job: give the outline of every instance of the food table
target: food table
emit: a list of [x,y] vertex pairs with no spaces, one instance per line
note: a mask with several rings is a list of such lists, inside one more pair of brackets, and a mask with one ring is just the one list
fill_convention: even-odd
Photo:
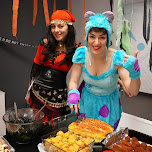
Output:
[[128,128],[142,133],[147,135],[152,136],[152,121],[150,121],[146,119],[141,118],[127,113],[122,112],[121,114],[121,118],[118,126],[117,129],[120,129],[122,127],[128,127]]
[[42,135],[43,135],[51,131],[52,131],[52,130],[51,126],[47,126],[43,125],[41,129],[41,131],[39,135],[39,138],[36,140],[30,143],[26,144],[18,144],[13,141],[10,137],[8,133],[4,136],[5,138],[11,145],[15,150],[15,152],[39,152],[38,148],[37,147],[38,144],[42,142],[41,139]]
[[[59,117],[61,118],[54,119],[54,126],[52,129],[51,125],[42,125],[41,130],[39,134],[39,135],[38,139],[30,143],[26,144],[18,144],[13,141],[10,137],[9,133],[7,132],[8,133],[4,136],[5,138],[15,150],[15,152],[39,152],[38,147],[37,147],[39,143],[42,143],[41,137],[44,135],[45,135],[55,130],[59,129],[63,127],[68,127],[68,126],[71,122],[76,121],[77,117],[75,114],[69,114],[67,115]],[[97,148],[99,150],[100,148],[100,152],[102,151],[102,146],[101,148],[100,142],[99,144],[95,144],[93,148],[93,152],[97,152]],[[66,116],[66,120],[65,118]]]
[[[128,127],[129,129],[129,135],[132,137],[136,137],[140,140],[139,141],[145,142],[151,145],[152,145],[152,127],[152,122],[141,118],[124,113],[122,113],[122,115],[118,128],[119,129],[122,127]],[[39,152],[37,145],[40,143],[42,143],[41,137],[57,129],[67,126],[72,122],[76,120],[76,116],[70,114],[69,117],[65,119],[64,116],[54,120],[54,128],[53,128],[49,125],[42,125],[40,133],[38,139],[28,144],[18,144],[16,143],[10,138],[8,133],[4,136],[11,145],[15,150],[15,152]],[[96,145],[98,148],[100,145],[100,144],[98,145],[95,144],[93,148],[93,152],[97,152],[95,149],[96,149]],[[102,152],[102,146],[99,151],[98,152]],[[149,132],[146,131],[149,130]],[[140,126],[139,124],[140,122]],[[144,127],[141,127],[142,126]]]
[[39,137],[34,141],[30,143],[26,144],[18,144],[13,141],[8,132],[6,134],[4,137],[10,144],[15,150],[15,152],[39,152],[37,145],[42,142],[41,138],[42,136],[47,134],[57,129],[64,127],[68,127],[68,126],[71,122],[76,121],[77,117],[75,114],[73,114],[71,113],[66,115],[53,119],[53,127],[49,124],[45,125],[43,124],[40,130]]

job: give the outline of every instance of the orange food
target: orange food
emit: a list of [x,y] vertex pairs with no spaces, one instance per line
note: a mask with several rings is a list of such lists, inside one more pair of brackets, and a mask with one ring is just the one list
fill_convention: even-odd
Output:
[[138,146],[135,144],[133,144],[130,146],[134,149]]
[[68,129],[74,133],[82,136],[86,136],[91,137],[95,139],[95,143],[96,142],[100,141],[99,142],[103,139],[104,139],[107,134],[111,132],[113,132],[113,128],[108,124],[107,123],[96,119],[89,118],[87,119],[86,117],[86,119],[76,122],[78,121],[73,122],[69,125]]
[[132,147],[132,144],[131,143],[126,141],[127,140],[122,140],[121,143],[127,146]]
[[147,148],[147,144],[144,142],[142,142],[141,145],[142,148],[145,149]]
[[152,146],[147,146],[147,148],[146,149],[150,151],[152,151]]
[[138,142],[138,139],[136,137],[132,137],[132,138],[131,142],[134,143],[134,142]]
[[125,140],[128,142],[130,142],[130,136],[125,137]]
[[133,150],[133,148],[125,145],[121,143],[117,143],[117,145],[121,147],[121,148],[127,152],[129,152]]
[[136,147],[134,151],[135,152],[145,152],[145,150],[141,147]]
[[123,149],[119,146],[117,144],[113,145],[114,152],[115,151],[123,151]]
[[137,138],[135,137],[133,137],[131,138],[127,136],[125,139],[118,142],[117,142],[111,146],[109,147],[108,148],[116,152],[152,152],[152,146],[148,146],[147,143],[143,142],[139,142]]
[[134,144],[138,147],[140,147],[140,143],[137,141],[132,144]]

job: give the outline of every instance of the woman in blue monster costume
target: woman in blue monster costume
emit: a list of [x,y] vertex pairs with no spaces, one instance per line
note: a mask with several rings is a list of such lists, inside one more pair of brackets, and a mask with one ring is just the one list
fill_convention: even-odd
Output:
[[[73,65],[71,77],[69,84],[68,104],[69,104],[71,110],[78,114],[78,108],[82,117],[88,118],[92,118],[100,120],[105,122],[111,125],[115,129],[117,128],[121,115],[122,109],[121,104],[119,98],[119,93],[117,84],[118,80],[118,77],[120,77],[125,87],[130,94],[134,96],[138,94],[140,86],[140,78],[141,72],[138,63],[138,59],[132,56],[127,55],[123,50],[116,50],[112,48],[109,48],[111,39],[111,31],[112,29],[111,24],[114,17],[113,13],[108,11],[102,14],[96,14],[90,11],[85,13],[86,26],[85,24],[85,38],[86,46],[83,46],[77,49],[73,57]],[[78,84],[80,79],[81,73],[85,82],[85,85],[82,91],[80,100],[80,93],[78,90]]]

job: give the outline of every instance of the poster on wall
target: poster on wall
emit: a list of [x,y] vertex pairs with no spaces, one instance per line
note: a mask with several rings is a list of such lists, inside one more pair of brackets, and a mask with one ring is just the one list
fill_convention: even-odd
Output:
[[131,22],[131,25],[130,38],[133,49],[134,52],[138,50],[140,51],[138,55],[138,58],[141,71],[142,72],[141,77],[141,85],[140,92],[149,93],[147,94],[152,94],[152,28],[149,27],[152,26],[152,2],[143,0],[142,2],[132,3],[125,5],[125,10],[124,14],[127,19]]

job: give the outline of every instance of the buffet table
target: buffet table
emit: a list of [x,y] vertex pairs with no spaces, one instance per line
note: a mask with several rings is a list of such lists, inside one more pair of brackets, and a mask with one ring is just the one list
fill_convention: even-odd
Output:
[[[137,137],[138,139],[139,140],[147,143],[151,145],[152,145],[152,122],[129,114],[123,113],[119,123],[118,128],[119,130],[122,126],[124,128],[128,127],[129,129],[129,135],[132,137]],[[68,125],[72,122],[76,120],[76,116],[70,115],[71,116],[67,118],[69,119],[62,119],[60,118],[55,121],[54,124],[56,123],[55,127],[53,129],[51,126],[47,125],[42,125],[41,130],[39,134],[39,137],[34,141],[30,143],[26,144],[18,144],[16,143],[10,138],[8,133],[4,136],[6,139],[11,145],[15,150],[15,152],[39,152],[38,147],[37,147],[39,143],[42,143],[41,137],[57,129],[64,127],[68,127]],[[97,149],[102,149],[102,147],[100,148],[100,144],[98,145],[94,145],[93,150],[93,152],[98,152],[95,150],[97,146],[98,148]],[[99,151],[102,152],[102,150]]]
[[152,121],[150,121],[146,119],[141,118],[127,113],[122,112],[120,121],[118,126],[117,129],[120,129],[122,127],[129,127],[127,128],[132,129],[145,134],[151,136],[152,136]]
[[13,141],[10,137],[8,133],[4,136],[11,145],[15,150],[15,152],[39,152],[37,145],[42,142],[41,139],[41,138],[43,135],[48,133],[52,131],[52,130],[51,126],[47,126],[43,125],[41,129],[41,131],[39,135],[39,138],[37,140],[27,144],[18,144]]
[[37,145],[40,143],[42,143],[41,137],[44,135],[45,135],[53,131],[63,127],[68,127],[68,126],[71,122],[76,121],[77,117],[75,114],[69,114],[62,116],[54,119],[53,125],[54,125],[52,129],[52,126],[47,124],[48,125],[45,125],[43,124],[40,130],[39,137],[34,141],[30,143],[26,144],[20,144],[14,143],[16,142],[12,140],[8,132],[6,134],[4,137],[10,144],[15,150],[15,152],[39,152]]
[[[42,143],[41,137],[44,135],[45,135],[55,130],[66,126],[67,128],[68,126],[71,122],[76,121],[77,117],[76,115],[71,115],[73,114],[69,115],[68,119],[64,120],[62,120],[62,117],[60,120],[54,121],[54,124],[57,123],[55,127],[52,130],[52,127],[48,125],[46,126],[47,125],[42,125],[40,133],[38,139],[30,143],[26,144],[18,144],[13,141],[10,137],[8,131],[4,137],[10,144],[15,150],[15,152],[39,152],[38,147],[37,147],[39,143]],[[99,152],[103,151],[101,150],[102,148],[100,144],[95,144],[93,148],[93,152],[98,152],[101,151]]]
[[[43,125],[38,139],[37,140],[27,144],[18,144],[13,141],[10,137],[8,133],[4,136],[5,138],[11,145],[15,150],[15,152],[39,152],[38,147],[37,147],[39,143],[42,143],[41,137],[46,134],[51,132],[52,130],[51,126],[47,126]],[[96,144],[95,146],[94,144],[93,152],[99,152],[99,150],[103,151],[100,149],[102,149],[101,145],[100,144]],[[96,150],[97,148],[98,150]]]
[[37,147],[38,143],[41,142],[39,138],[38,140],[28,144],[17,144],[13,142],[10,140],[8,140],[10,139],[6,137],[6,138],[13,147],[15,150],[15,152],[39,152],[38,148]]

